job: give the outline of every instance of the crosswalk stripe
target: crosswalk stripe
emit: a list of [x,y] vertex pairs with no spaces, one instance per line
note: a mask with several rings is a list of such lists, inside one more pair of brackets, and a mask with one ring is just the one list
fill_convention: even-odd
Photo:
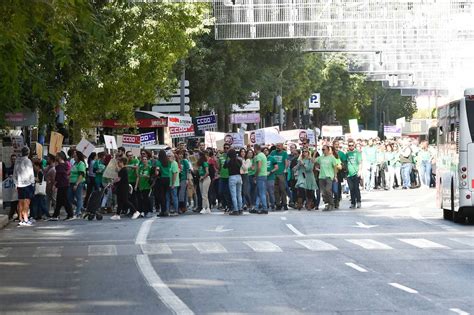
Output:
[[89,245],[88,248],[88,255],[91,256],[116,256],[117,254],[117,249],[115,245]]
[[214,253],[227,253],[227,252],[226,248],[221,245],[220,243],[212,242],[202,242],[200,243],[193,243],[193,245],[201,254]]
[[474,239],[470,238],[450,238],[450,240],[454,241],[461,244],[467,245],[473,247],[474,247]]
[[166,244],[142,244],[144,245],[140,245],[143,253],[147,255],[164,254],[172,254],[172,251],[170,247]]
[[354,244],[359,246],[365,249],[372,250],[383,250],[394,249],[388,245],[379,242],[371,239],[348,239],[347,241]]
[[329,251],[338,250],[338,248],[330,244],[320,240],[312,239],[308,239],[310,240],[296,240],[295,242],[303,246],[312,251]]
[[34,257],[61,257],[61,253],[63,249],[63,246],[50,246],[46,247],[37,247],[33,256]]
[[416,238],[412,239],[398,239],[401,241],[405,243],[409,244],[418,248],[427,249],[446,248],[444,249],[449,248],[449,247],[436,243],[426,239],[419,238]]
[[282,250],[280,247],[273,243],[268,241],[248,241],[244,243],[256,252],[282,252]]
[[10,253],[12,249],[11,247],[3,247],[5,248],[0,248],[0,258],[3,258],[7,257]]

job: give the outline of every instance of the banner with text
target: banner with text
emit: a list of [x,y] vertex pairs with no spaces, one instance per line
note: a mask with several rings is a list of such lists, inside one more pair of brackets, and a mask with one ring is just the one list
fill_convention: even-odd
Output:
[[225,135],[224,140],[224,144],[228,144],[235,148],[239,148],[244,147],[244,134],[240,133],[229,133]]
[[140,135],[136,135],[124,134],[122,137],[122,144],[124,147],[128,147],[133,148],[133,147],[138,148],[140,148],[141,143],[141,139]]
[[199,130],[208,130],[212,129],[217,128],[217,119],[216,115],[207,115],[205,116],[200,116],[196,118],[196,123],[198,131]]
[[142,146],[145,145],[152,145],[156,144],[156,133],[154,132],[150,132],[146,133],[140,134],[140,142]]
[[188,116],[169,116],[168,119],[168,127],[188,127],[193,124],[192,121],[192,117]]
[[341,126],[322,126],[322,131],[321,129],[322,137],[327,137],[331,138],[338,137],[342,137],[343,135],[343,127]]
[[194,126],[192,123],[191,125],[182,127],[169,127],[170,133],[171,138],[178,138],[191,137],[195,136],[195,133]]
[[250,113],[246,114],[231,114],[230,116],[230,120],[231,124],[253,123],[259,123],[260,121],[260,114],[258,113]]

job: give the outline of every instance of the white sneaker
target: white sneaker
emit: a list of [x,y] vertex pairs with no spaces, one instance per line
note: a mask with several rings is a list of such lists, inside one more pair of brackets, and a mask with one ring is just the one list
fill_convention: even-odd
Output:
[[120,220],[121,219],[119,215],[113,215],[111,218],[111,220]]
[[22,221],[21,220],[18,224],[18,226],[25,226],[26,224],[26,222]]
[[207,209],[202,209],[200,212],[200,214],[208,214]]
[[137,211],[133,213],[132,218],[134,220],[139,218],[141,214]]
[[29,220],[30,221],[25,222],[24,225],[25,226],[32,226],[33,224],[33,222]]

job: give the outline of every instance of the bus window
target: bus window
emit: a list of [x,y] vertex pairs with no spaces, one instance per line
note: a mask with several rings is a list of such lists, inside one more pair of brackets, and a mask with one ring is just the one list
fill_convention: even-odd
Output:
[[468,123],[469,128],[471,136],[471,141],[474,142],[474,100],[466,100],[466,108]]
[[437,141],[437,128],[435,127],[430,127],[428,133],[428,140],[430,145],[436,145]]

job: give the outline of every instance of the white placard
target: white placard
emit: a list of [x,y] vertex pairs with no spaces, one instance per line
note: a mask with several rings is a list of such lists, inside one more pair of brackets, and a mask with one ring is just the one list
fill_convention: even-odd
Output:
[[229,133],[224,136],[224,144],[228,144],[232,146],[234,148],[239,148],[244,147],[244,134],[238,133]]
[[343,127],[341,126],[322,126],[322,130],[321,130],[323,138],[324,137],[331,137],[329,138],[338,137],[342,137],[343,135]]
[[104,135],[105,148],[106,147],[108,149],[118,149],[117,143],[115,137],[113,136],[108,135]]
[[205,131],[205,144],[206,148],[212,148],[217,149],[217,141],[225,139],[224,138],[226,133],[207,131]]
[[76,150],[83,153],[86,158],[88,158],[91,153],[95,151],[95,149],[94,145],[87,140],[83,138],[76,147]]
[[356,119],[350,119],[349,122],[350,133],[354,135],[354,134],[358,134],[359,132],[358,120]]

